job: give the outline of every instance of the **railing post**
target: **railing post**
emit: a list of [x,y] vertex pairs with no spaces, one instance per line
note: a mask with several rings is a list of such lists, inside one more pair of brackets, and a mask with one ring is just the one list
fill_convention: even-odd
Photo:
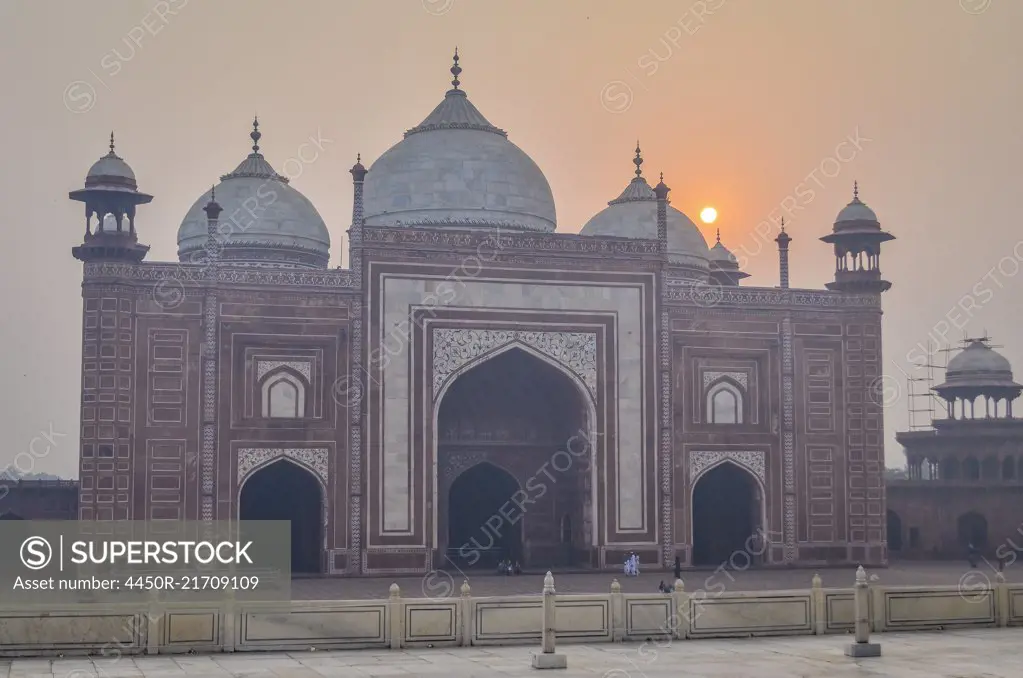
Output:
[[542,631],[541,640],[542,648],[540,653],[532,652],[532,668],[537,669],[567,669],[567,659],[565,655],[555,653],[556,645],[556,598],[553,575],[549,570],[544,578],[542,610]]
[[682,579],[677,579],[674,584],[672,596],[673,608],[673,624],[674,628],[673,639],[686,639],[689,635],[689,617],[688,602],[684,587],[684,583]]
[[389,633],[390,637],[390,649],[401,649],[403,636],[403,620],[400,588],[396,583],[392,583],[389,590],[388,610],[390,625]]
[[1003,572],[996,572],[996,581],[993,592],[995,598],[995,602],[998,626],[1004,628],[1008,626],[1010,608],[1009,601],[1009,592]]
[[623,642],[626,634],[625,619],[621,586],[617,579],[613,579],[611,586],[610,602],[611,608],[611,638],[612,642]]
[[237,622],[237,608],[235,591],[229,588],[226,593],[225,603],[222,609],[223,618],[221,622],[223,630],[223,638],[222,647],[224,652],[235,652],[236,648]]
[[854,658],[873,657],[881,656],[881,644],[870,642],[870,620],[869,609],[870,591],[865,570],[861,566],[857,568],[854,592],[855,642],[847,646],[845,650],[846,655]]
[[472,642],[473,622],[473,610],[471,602],[471,589],[467,580],[464,580],[460,590],[461,595],[459,602],[461,616],[460,635],[460,640],[459,644],[462,646],[471,646]]
[[816,572],[812,579],[812,585],[811,594],[813,606],[813,612],[815,621],[814,626],[814,631],[815,635],[825,635],[827,627],[827,615],[821,577]]
[[150,655],[156,655],[159,651],[162,611],[159,601],[159,593],[155,588],[150,590],[149,601],[146,618],[147,622],[147,634],[146,653]]

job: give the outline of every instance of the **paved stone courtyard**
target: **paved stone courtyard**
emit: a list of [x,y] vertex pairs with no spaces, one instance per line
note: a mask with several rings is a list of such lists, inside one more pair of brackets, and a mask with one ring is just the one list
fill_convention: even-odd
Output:
[[[928,633],[883,634],[872,637],[882,643],[882,658],[851,660],[842,654],[850,636],[806,637],[759,639],[677,641],[665,646],[628,644],[562,645],[558,649],[568,657],[568,670],[550,672],[554,678],[585,676],[609,678],[654,678],[679,675],[710,678],[831,678],[876,677],[909,678],[1018,678],[1023,672],[1023,629],[988,630]],[[0,678],[171,678],[177,676],[220,678],[313,678],[387,676],[442,676],[449,678],[538,675],[530,666],[530,647],[499,647],[392,651],[376,650],[368,651],[280,653],[104,659],[0,660]]]
[[[463,579],[468,579],[474,596],[530,594],[538,594],[542,588],[543,574],[532,573],[509,577],[474,571],[464,573],[453,568],[431,572],[424,576],[389,578],[321,578],[295,579],[292,583],[292,598],[306,600],[386,599],[391,583],[399,583],[403,597],[443,598],[458,594]],[[739,571],[734,569],[683,571],[683,580],[687,590],[721,591],[721,584],[727,591],[809,589],[814,573],[820,574],[824,587],[852,587],[855,567],[820,569],[769,569]],[[971,571],[964,562],[907,562],[868,571],[878,577],[878,585],[913,586],[956,585],[960,583],[971,590],[995,579],[996,569],[982,561],[977,569]],[[637,577],[625,577],[620,573],[555,574],[556,589],[562,593],[603,593],[609,591],[612,579],[618,578],[624,593],[656,593],[660,581],[671,582],[672,572],[648,571]],[[1008,582],[1023,582],[1023,565],[1006,568],[1004,574]]]

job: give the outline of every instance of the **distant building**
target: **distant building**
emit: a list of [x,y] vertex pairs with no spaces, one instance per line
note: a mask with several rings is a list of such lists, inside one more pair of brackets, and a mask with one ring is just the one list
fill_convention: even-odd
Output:
[[179,262],[150,262],[136,230],[136,208],[153,198],[139,191],[132,168],[110,148],[70,197],[84,204],[84,236],[72,254],[83,263],[80,519],[292,520],[293,569],[332,574],[408,574],[510,558],[530,567],[615,568],[633,551],[647,564],[719,565],[749,549],[765,564],[886,563],[882,408],[877,397],[881,358],[881,244],[892,239],[857,193],[839,213],[819,255],[836,259],[835,277],[822,290],[789,289],[788,233],[779,233],[780,287],[747,287],[737,259],[719,240],[712,246],[691,219],[668,202],[669,187],[647,183],[638,146],[625,188],[575,233],[558,233],[552,190],[538,165],[468,101],[456,55],[452,86],[432,112],[370,166],[354,168],[348,268],[331,267],[330,233],[313,205],[263,156],[256,122],[249,154],[187,210],[178,232]]
[[969,340],[964,349],[948,362],[944,382],[933,389],[946,405],[945,417],[934,418],[931,430],[900,432],[895,435],[904,448],[907,461],[908,479],[887,481],[887,519],[889,552],[896,556],[919,557],[963,557],[970,542],[989,557],[1006,557],[1023,545],[1023,420],[1013,416],[1013,404],[1023,387],[1015,382],[1010,364],[983,339]]
[[0,520],[22,519],[27,520],[74,520],[78,518],[78,509],[79,489],[77,480],[10,479],[0,477]]

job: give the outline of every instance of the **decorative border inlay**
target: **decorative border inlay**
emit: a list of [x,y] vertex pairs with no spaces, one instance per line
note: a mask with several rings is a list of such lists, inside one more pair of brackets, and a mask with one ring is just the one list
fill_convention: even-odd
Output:
[[794,368],[793,345],[793,326],[791,317],[787,316],[782,320],[781,334],[782,386],[783,390],[781,427],[782,431],[782,448],[785,497],[784,502],[785,524],[785,560],[790,562],[796,559],[795,475],[794,408]]
[[149,263],[135,264],[95,262],[84,264],[84,279],[114,278],[161,283],[180,288],[187,284],[196,286],[211,282],[226,284],[292,286],[349,289],[357,289],[357,280],[349,269],[324,269],[320,270],[306,269],[258,268],[235,266],[225,263],[219,265],[215,275],[211,275],[207,266],[198,264]]
[[310,361],[300,361],[296,360],[288,361],[262,361],[257,361],[256,379],[260,380],[270,371],[283,367],[289,368],[301,374],[306,380],[311,382],[311,365]]
[[720,371],[708,371],[703,373],[703,386],[705,390],[712,383],[722,378],[727,378],[732,380],[741,385],[743,389],[748,390],[748,375],[746,372]]
[[744,451],[721,450],[717,451],[689,451],[690,473],[690,485],[694,487],[702,474],[709,468],[725,461],[731,461],[748,470],[766,487],[766,454],[762,451]]
[[239,485],[255,470],[277,459],[284,458],[295,460],[312,471],[322,483],[324,488],[328,487],[329,452],[328,448],[244,448],[237,450],[237,481]]
[[706,283],[678,277],[667,279],[664,291],[666,300],[692,303],[700,307],[717,306],[766,306],[795,307],[802,306],[839,308],[844,307],[863,308],[875,307],[880,308],[881,298],[879,294],[854,294],[821,290],[803,290],[726,286],[710,286]]
[[567,332],[546,332],[457,328],[438,328],[433,330],[433,394],[435,399],[449,376],[465,365],[495,349],[514,343],[520,343],[530,347],[562,364],[580,377],[593,399],[597,401],[597,333]]
[[463,471],[477,464],[487,460],[487,455],[482,452],[469,452],[461,454],[455,453],[445,455],[445,460],[440,473],[440,477],[444,480],[450,480],[455,478]]
[[[201,511],[203,520],[209,522],[214,519],[214,506],[216,497],[215,476],[217,425],[216,419],[217,405],[217,342],[219,318],[219,302],[216,294],[211,292],[204,298],[204,317],[203,370],[203,407],[202,446],[200,476],[200,487],[203,497]],[[209,270],[216,270],[216,259]]]

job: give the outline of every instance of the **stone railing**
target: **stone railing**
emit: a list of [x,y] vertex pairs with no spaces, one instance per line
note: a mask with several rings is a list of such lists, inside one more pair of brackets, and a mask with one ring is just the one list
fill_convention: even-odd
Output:
[[[688,592],[679,580],[671,593],[624,594],[616,580],[607,594],[555,594],[552,587],[542,595],[474,597],[467,582],[458,595],[443,599],[403,598],[396,584],[387,600],[343,601],[295,601],[271,604],[232,602],[219,606],[147,603],[134,606],[93,604],[27,611],[0,606],[0,656],[44,656],[51,655],[266,651],[504,645],[539,645],[553,648],[553,643],[637,642],[778,635],[852,634],[858,616],[863,620],[856,634],[857,641],[872,632],[1023,626],[1023,584],[1007,584],[1000,575],[990,584],[982,575],[974,585],[939,587],[895,587],[871,585],[863,574],[847,588],[826,588],[816,575],[809,588],[800,590],[743,592]],[[555,607],[554,638],[543,639],[545,598]],[[855,595],[860,595],[860,615],[856,615]]]

